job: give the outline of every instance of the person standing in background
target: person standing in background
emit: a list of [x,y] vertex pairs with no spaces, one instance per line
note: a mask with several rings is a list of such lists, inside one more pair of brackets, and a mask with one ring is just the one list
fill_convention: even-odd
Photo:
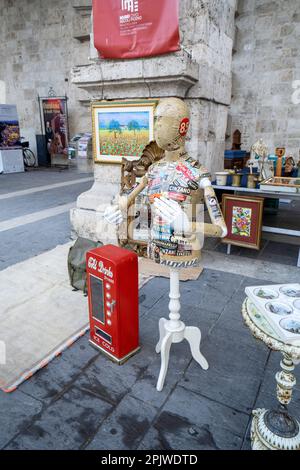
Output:
[[51,154],[50,150],[52,141],[54,137],[54,133],[50,123],[48,120],[46,123],[45,134],[46,138],[47,156],[48,163],[52,162],[51,161]]

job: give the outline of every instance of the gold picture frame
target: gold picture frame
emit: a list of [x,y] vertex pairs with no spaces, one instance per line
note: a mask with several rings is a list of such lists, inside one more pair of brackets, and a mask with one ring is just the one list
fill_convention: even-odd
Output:
[[239,196],[228,194],[222,194],[222,210],[228,233],[226,237],[222,239],[223,243],[259,250],[261,241],[262,225],[264,198],[256,197]]
[[158,99],[133,100],[113,101],[98,101],[92,102],[91,108],[92,112],[93,153],[95,163],[100,163],[121,164],[124,157],[128,160],[135,160],[140,158],[145,147],[154,137],[154,111],[158,103]]

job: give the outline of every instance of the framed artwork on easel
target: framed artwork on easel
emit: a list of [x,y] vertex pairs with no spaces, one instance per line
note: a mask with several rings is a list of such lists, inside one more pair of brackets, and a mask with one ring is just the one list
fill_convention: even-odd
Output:
[[223,194],[222,199],[222,209],[228,232],[227,236],[221,240],[224,243],[259,250],[261,241],[262,223],[263,209],[264,199],[257,197],[248,197]]
[[154,110],[159,101],[154,99],[148,99],[144,100],[104,101],[92,103],[93,139],[93,149],[94,159],[96,163],[112,163],[121,164],[124,157],[128,160],[136,160],[140,158],[145,147],[154,138]]

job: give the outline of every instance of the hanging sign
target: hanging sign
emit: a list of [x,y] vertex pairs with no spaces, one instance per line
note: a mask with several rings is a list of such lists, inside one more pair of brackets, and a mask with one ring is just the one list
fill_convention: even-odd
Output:
[[126,59],[158,55],[179,50],[179,0],[93,0],[94,42],[96,48],[102,58]]

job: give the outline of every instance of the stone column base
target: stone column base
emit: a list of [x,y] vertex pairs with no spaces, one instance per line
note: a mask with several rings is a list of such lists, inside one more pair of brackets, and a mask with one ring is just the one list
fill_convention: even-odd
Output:
[[116,227],[105,220],[103,215],[106,207],[112,204],[116,196],[120,193],[121,175],[121,168],[119,165],[97,164],[94,170],[95,182],[90,190],[81,194],[78,198],[76,207],[70,211],[70,216],[72,228],[72,238],[83,237],[96,241],[101,241],[104,245],[109,243],[118,245],[118,236]]

